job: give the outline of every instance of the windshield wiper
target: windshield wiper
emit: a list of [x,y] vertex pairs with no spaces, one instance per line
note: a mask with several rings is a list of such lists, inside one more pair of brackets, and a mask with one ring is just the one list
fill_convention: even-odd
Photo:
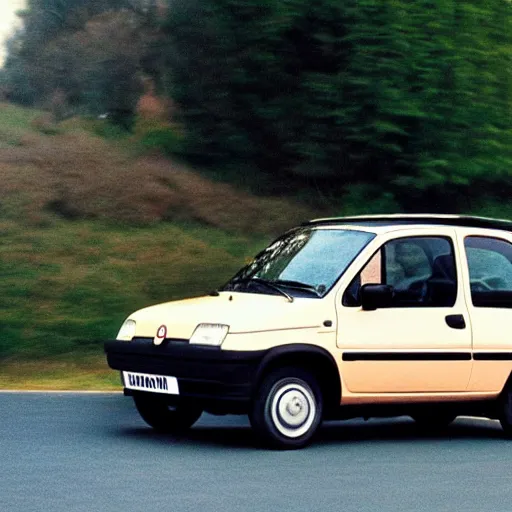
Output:
[[302,289],[310,291],[316,295],[317,297],[321,297],[321,295],[317,289],[313,286],[299,281],[289,280],[284,280],[278,279],[280,280],[273,280],[272,283],[274,284],[292,287],[295,288]]
[[283,290],[276,284],[272,281],[268,281],[261,278],[254,277],[252,278],[242,278],[235,281],[232,283],[242,283],[247,284],[254,283],[263,285],[275,291],[276,291],[282,295],[290,302],[294,301],[293,297],[291,296]]

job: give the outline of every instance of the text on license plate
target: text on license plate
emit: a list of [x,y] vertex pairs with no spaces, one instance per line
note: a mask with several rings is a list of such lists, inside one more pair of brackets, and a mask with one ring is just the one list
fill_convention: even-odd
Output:
[[177,377],[138,373],[123,371],[123,380],[126,388],[134,390],[147,391],[161,393],[178,395],[179,393],[178,383],[176,378]]

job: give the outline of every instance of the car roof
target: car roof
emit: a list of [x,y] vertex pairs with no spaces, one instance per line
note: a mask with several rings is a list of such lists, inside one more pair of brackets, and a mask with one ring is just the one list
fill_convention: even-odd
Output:
[[430,226],[434,225],[492,229],[503,230],[512,232],[512,221],[505,219],[497,219],[485,217],[447,214],[384,214],[382,215],[372,215],[341,217],[321,218],[308,221],[303,224],[303,226],[340,226],[345,225],[353,227],[359,226],[365,228],[393,228],[406,226],[417,225]]

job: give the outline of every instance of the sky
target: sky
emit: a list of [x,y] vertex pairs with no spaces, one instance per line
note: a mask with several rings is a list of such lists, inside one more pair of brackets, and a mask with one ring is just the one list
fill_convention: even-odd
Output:
[[19,21],[15,14],[17,10],[24,8],[25,4],[25,0],[0,0],[0,67],[3,65],[5,57],[5,48],[4,43],[12,34],[15,29],[16,25]]

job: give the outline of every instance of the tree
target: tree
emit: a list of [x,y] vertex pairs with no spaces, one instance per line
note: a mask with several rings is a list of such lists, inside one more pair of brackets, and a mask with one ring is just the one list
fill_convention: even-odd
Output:
[[29,0],[28,9],[23,13],[24,29],[18,32],[9,45],[8,58],[5,67],[4,78],[10,99],[28,105],[44,106],[50,104],[57,94],[65,95],[69,114],[81,113],[96,114],[110,111],[112,120],[126,127],[130,126],[135,106],[142,88],[140,75],[144,70],[144,61],[155,38],[155,29],[151,22],[152,9],[157,8],[148,0]]
[[359,182],[389,189],[408,208],[423,208],[435,201],[444,209],[461,208],[453,199],[472,193],[475,183],[485,183],[488,188],[511,186],[510,128],[512,31],[510,25],[512,4],[505,0],[459,2],[455,0],[387,0],[308,1],[304,0],[184,0],[173,5],[166,28],[169,41],[168,66],[171,71],[173,98],[179,103],[187,132],[189,152],[215,159],[247,159],[283,178],[294,175],[322,178],[340,191],[349,183]]

